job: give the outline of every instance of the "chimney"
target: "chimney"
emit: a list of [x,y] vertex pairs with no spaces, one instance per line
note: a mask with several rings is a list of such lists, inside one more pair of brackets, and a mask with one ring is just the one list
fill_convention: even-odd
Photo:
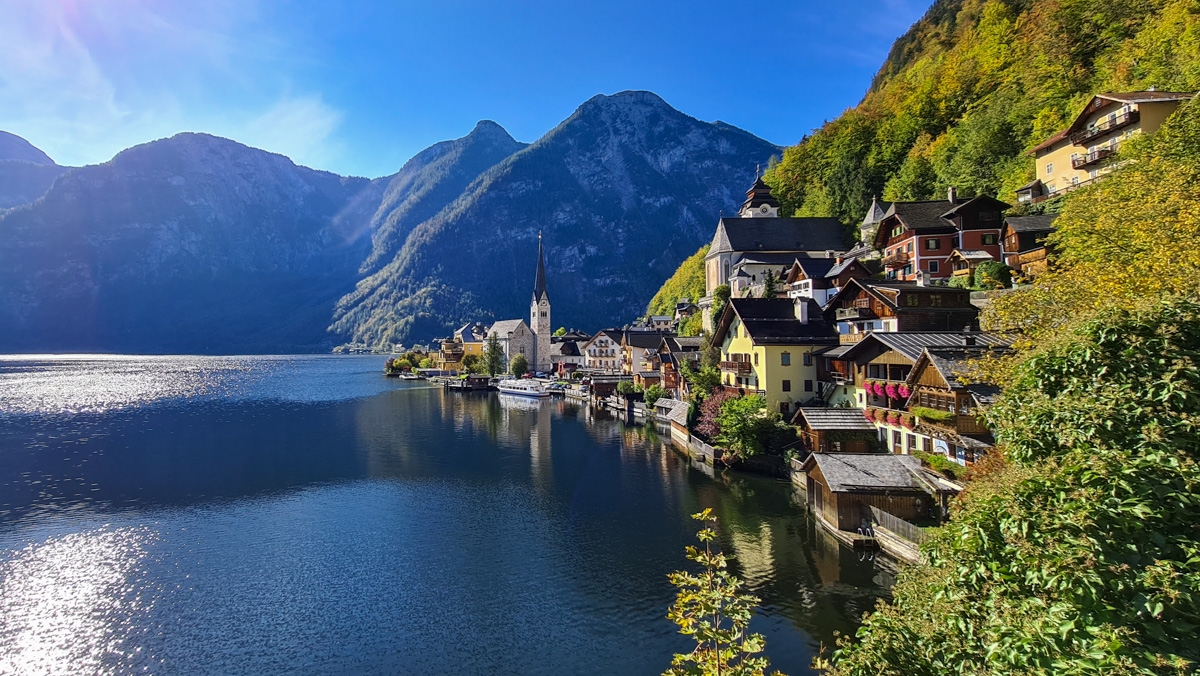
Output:
[[803,324],[807,324],[809,318],[808,313],[809,308],[808,304],[809,300],[807,297],[797,297],[794,303],[794,310],[795,318]]
[[948,194],[947,198],[951,205],[956,204],[956,189],[953,185],[948,188]]
[[915,275],[915,281],[918,286],[923,287],[928,286],[930,279],[929,273],[925,271],[917,271]]
[[964,335],[962,338],[962,345],[967,347],[971,347],[976,345],[976,337],[973,335]]
[[835,262],[838,266],[842,264],[844,260],[844,256],[839,255],[835,257]]

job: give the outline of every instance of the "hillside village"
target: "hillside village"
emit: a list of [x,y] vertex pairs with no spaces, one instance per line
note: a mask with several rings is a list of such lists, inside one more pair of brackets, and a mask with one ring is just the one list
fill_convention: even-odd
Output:
[[[571,383],[569,395],[670,422],[676,445],[705,461],[776,473],[804,486],[819,523],[852,545],[885,547],[901,558],[916,560],[921,528],[944,519],[948,499],[962,490],[965,469],[986,457],[997,441],[980,416],[999,392],[972,365],[1010,352],[1012,336],[980,330],[980,310],[994,295],[1035,282],[1055,258],[1045,239],[1054,231],[1056,214],[1043,208],[1055,198],[1106,177],[1121,143],[1140,134],[1152,134],[1192,94],[1148,91],[1096,94],[1067,128],[1032,149],[1038,177],[1011,196],[961,196],[951,187],[943,200],[871,202],[854,242],[846,243],[844,224],[833,218],[780,216],[781,206],[760,174],[736,216],[720,217],[703,262],[704,296],[675,299],[672,315],[647,315],[618,328],[553,330],[547,268],[540,237],[529,317],[464,325],[425,353],[409,357],[433,377],[485,372],[488,350],[501,353],[490,370]],[[740,430],[724,429],[721,415],[754,419]],[[682,335],[680,329],[698,315],[702,335]]]

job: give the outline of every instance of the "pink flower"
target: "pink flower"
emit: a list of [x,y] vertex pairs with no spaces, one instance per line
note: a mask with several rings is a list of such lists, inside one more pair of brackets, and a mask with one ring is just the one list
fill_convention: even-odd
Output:
[[907,385],[902,384],[898,386],[898,391],[901,398],[907,399],[911,394],[911,392],[907,386]]
[[863,412],[864,417],[869,421],[873,421],[875,417],[874,409],[864,409]]
[[893,425],[897,425],[900,421],[900,415],[894,412],[889,412],[887,416],[887,420],[888,424]]
[[885,390],[886,394],[889,398],[894,399],[898,398],[899,394],[895,384],[890,383],[886,385]]
[[878,396],[885,396],[886,392],[884,384],[876,382],[874,386],[874,393]]

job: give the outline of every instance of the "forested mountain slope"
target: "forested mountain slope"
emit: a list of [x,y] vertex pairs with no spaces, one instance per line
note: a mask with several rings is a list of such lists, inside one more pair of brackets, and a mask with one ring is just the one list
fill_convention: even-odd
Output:
[[1065,126],[1094,92],[1146,90],[1195,91],[1200,88],[1200,10],[1194,0],[938,0],[904,36],[897,40],[862,102],[785,151],[782,161],[765,176],[788,213],[837,217],[848,224],[860,221],[873,194],[889,199],[922,199],[943,195],[952,184],[964,195],[993,194],[1009,200],[1015,188],[1033,179],[1033,160],[1021,154]]

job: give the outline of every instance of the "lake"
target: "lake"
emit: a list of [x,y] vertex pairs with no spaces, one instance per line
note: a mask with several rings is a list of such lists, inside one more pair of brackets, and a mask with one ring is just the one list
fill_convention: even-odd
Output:
[[836,632],[852,632],[891,582],[866,555],[841,547],[812,523],[790,483],[741,474],[709,475],[669,448],[653,427],[633,426],[562,399],[528,401],[490,393],[458,393],[380,376],[384,357],[310,356],[244,357],[0,356],[0,673],[159,673],[660,674],[690,643],[665,616],[675,594],[666,574],[689,565],[683,554],[698,527],[689,515],[711,506],[720,519],[719,542],[762,605],[751,627],[766,634],[773,668],[804,674],[819,645],[832,646]]

